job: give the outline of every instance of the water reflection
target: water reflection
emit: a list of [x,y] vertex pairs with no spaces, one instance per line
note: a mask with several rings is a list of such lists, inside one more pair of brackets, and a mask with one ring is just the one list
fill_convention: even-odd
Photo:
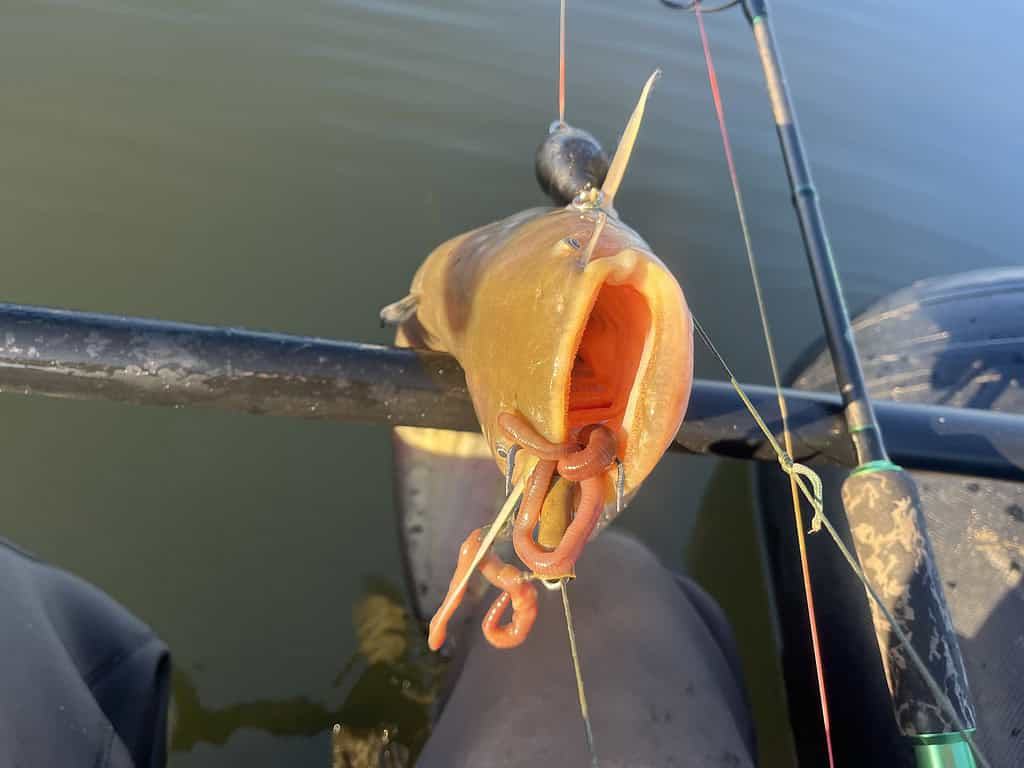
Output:
[[359,648],[348,660],[334,679],[334,686],[346,690],[343,703],[335,708],[303,696],[242,702],[218,708],[203,706],[195,683],[180,665],[173,670],[173,701],[171,715],[171,751],[189,751],[199,744],[224,745],[243,728],[283,737],[317,735],[331,729],[331,764],[341,768],[394,768],[410,765],[429,735],[431,707],[438,691],[445,664],[440,655],[428,652],[421,629],[409,616],[395,591],[368,593],[353,610]]

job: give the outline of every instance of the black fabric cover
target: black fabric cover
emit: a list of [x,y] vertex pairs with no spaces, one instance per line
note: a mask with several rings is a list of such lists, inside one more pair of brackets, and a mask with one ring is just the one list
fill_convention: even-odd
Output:
[[170,661],[168,650],[152,631],[102,592],[72,575],[44,563],[0,539],[0,766],[119,768],[155,768],[166,764],[167,719]]

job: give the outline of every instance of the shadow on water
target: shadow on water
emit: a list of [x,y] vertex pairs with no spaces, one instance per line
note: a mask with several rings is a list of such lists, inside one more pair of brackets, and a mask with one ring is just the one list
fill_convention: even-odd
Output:
[[420,627],[410,617],[394,589],[379,586],[370,590],[353,610],[359,649],[349,658],[335,678],[334,686],[346,690],[343,702],[335,707],[303,696],[242,702],[220,707],[204,707],[196,685],[185,670],[177,666],[173,672],[173,698],[170,727],[172,751],[188,751],[200,744],[223,745],[242,729],[260,731],[276,737],[311,737],[331,731],[331,764],[337,768],[403,768],[412,764],[430,733],[431,711],[446,664],[438,655],[428,653]]

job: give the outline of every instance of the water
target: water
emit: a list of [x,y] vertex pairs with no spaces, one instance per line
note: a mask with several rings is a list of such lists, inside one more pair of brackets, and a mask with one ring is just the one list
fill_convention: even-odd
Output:
[[[539,202],[531,156],[555,110],[556,5],[552,0],[505,3],[451,0],[440,7],[411,1],[70,0],[63,2],[6,1],[0,9],[0,190],[3,299],[10,301],[386,342],[375,318],[378,307],[403,295],[415,266],[433,246],[452,235]],[[6,439],[0,451],[0,533],[102,586],[164,636],[204,712],[255,709],[266,715],[173,753],[171,766],[327,764],[328,721],[350,692],[332,683],[356,647],[351,609],[366,592],[399,585],[387,431],[379,428],[4,396],[0,401]],[[1008,0],[975,7],[868,0],[852,8],[797,0],[776,3],[777,31],[852,309],[921,277],[1019,262],[1017,174],[1023,160],[1024,108],[1006,81],[1024,64],[1015,36],[1024,12]],[[644,80],[656,65],[664,68],[617,206],[680,277],[692,306],[741,378],[762,383],[769,377],[694,22],[651,1],[570,3],[567,117],[613,146]],[[707,19],[782,363],[786,364],[820,332],[753,45],[741,15],[731,12]],[[715,463],[668,458],[623,520],[677,565]],[[701,354],[697,373],[718,377],[712,360]],[[306,729],[283,726],[311,708]]]

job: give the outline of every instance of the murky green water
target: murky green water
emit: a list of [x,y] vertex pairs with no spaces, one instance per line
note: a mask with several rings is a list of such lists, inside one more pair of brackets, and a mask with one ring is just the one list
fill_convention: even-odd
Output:
[[[8,0],[0,8],[0,296],[3,300],[384,342],[376,309],[403,294],[415,266],[435,244],[461,231],[539,202],[531,156],[554,111],[555,2],[295,0],[75,0],[47,2]],[[0,533],[97,583],[145,619],[167,640],[203,711],[258,707],[260,718],[173,754],[173,766],[326,764],[329,720],[350,692],[333,682],[355,649],[351,607],[373,584],[399,585],[388,437],[384,429],[4,396],[0,404],[6,439],[0,451]],[[1023,63],[1014,35],[1024,12],[1007,0],[976,9],[938,3],[867,0],[851,11],[808,0],[779,1],[775,19],[852,309],[923,276],[1019,262],[1017,176],[1024,160],[1024,108],[1010,82]],[[568,118],[613,145],[644,78],[657,65],[664,70],[617,207],[678,274],[697,313],[743,379],[768,379],[738,228],[693,21],[650,2],[570,2]],[[707,19],[780,351],[787,362],[818,335],[819,326],[755,54],[741,15],[732,13]],[[623,520],[677,564],[714,463],[668,458]],[[698,373],[719,375],[702,355]]]

